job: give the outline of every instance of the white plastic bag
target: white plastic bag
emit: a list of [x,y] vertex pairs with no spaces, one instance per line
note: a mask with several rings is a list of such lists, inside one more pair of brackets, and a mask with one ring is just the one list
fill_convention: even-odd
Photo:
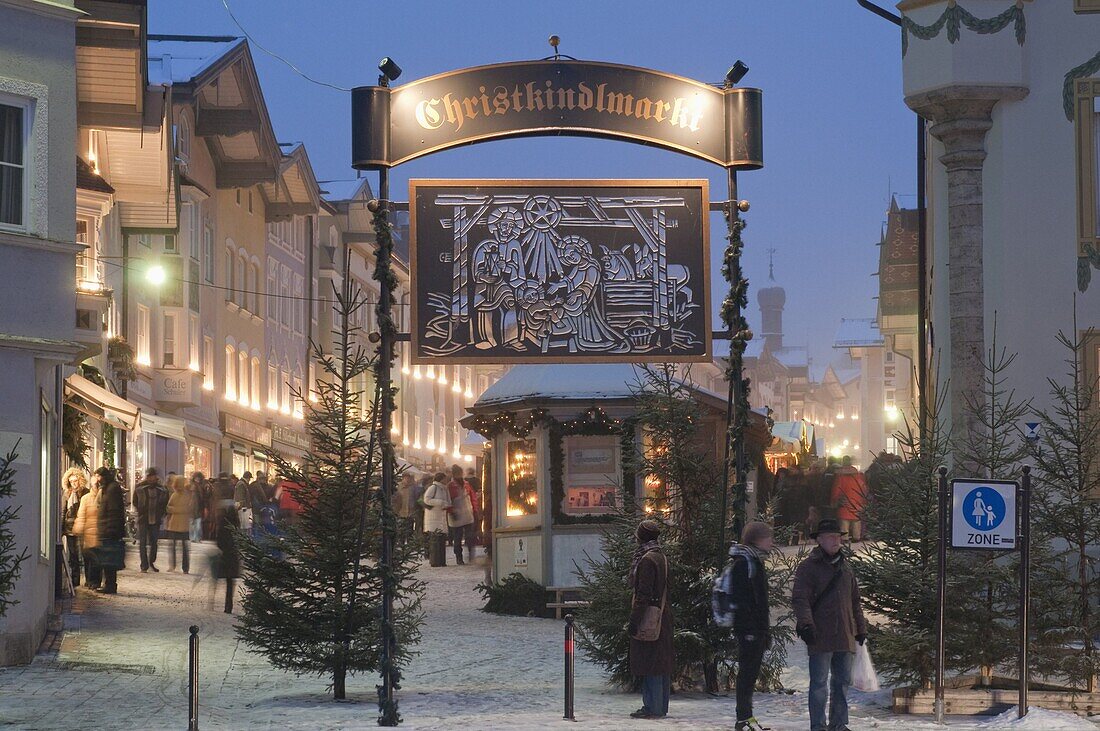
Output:
[[852,673],[852,687],[863,692],[875,692],[880,690],[880,684],[870,656],[866,641],[861,645],[857,645],[856,653]]

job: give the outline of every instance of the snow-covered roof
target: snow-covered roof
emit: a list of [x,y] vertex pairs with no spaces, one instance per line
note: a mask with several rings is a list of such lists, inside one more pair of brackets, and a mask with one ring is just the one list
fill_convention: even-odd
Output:
[[838,348],[863,347],[881,347],[884,343],[884,339],[874,318],[843,318],[836,334],[833,347]]
[[160,37],[151,35],[147,45],[149,81],[152,84],[162,84],[185,83],[189,82],[210,68],[222,58],[245,42],[244,37],[224,36],[166,36]]
[[368,195],[370,191],[367,177],[355,179],[324,181],[319,182],[322,198],[331,202],[335,202],[352,200],[361,195],[361,190],[366,186]]
[[532,399],[567,400],[623,399],[632,397],[632,388],[636,389],[640,375],[633,364],[576,364],[566,365],[556,364],[552,365],[518,365],[512,368],[495,383],[483,392],[473,407],[480,407]]
[[773,356],[785,367],[790,368],[807,367],[809,363],[809,354],[807,346],[786,346],[773,351]]

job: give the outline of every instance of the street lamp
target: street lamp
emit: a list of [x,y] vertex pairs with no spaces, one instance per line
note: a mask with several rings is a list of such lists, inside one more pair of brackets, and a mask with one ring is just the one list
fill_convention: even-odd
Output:
[[164,267],[158,264],[152,264],[146,271],[146,279],[148,283],[158,287],[166,282],[167,276]]

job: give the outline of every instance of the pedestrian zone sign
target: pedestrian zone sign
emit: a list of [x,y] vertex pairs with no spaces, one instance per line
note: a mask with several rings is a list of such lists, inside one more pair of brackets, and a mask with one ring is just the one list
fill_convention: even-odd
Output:
[[1017,539],[1016,501],[1019,485],[1012,481],[985,481],[966,479],[952,480],[952,549],[1016,550]]

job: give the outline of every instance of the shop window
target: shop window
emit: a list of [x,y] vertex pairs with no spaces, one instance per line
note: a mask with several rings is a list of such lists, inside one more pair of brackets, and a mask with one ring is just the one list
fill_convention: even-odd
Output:
[[1100,256],[1100,78],[1078,79],[1075,88],[1075,121],[1077,164],[1078,211],[1078,257]]
[[607,515],[616,512],[621,471],[619,437],[611,435],[594,436],[569,436],[564,438],[562,447],[565,460],[562,478],[563,482],[562,512],[567,515]]
[[537,477],[537,456],[535,440],[524,439],[507,442],[507,497],[506,514],[511,517],[538,514]]
[[26,168],[28,155],[31,100],[0,94],[0,227],[22,230],[26,227],[26,212],[29,207],[28,177]]

